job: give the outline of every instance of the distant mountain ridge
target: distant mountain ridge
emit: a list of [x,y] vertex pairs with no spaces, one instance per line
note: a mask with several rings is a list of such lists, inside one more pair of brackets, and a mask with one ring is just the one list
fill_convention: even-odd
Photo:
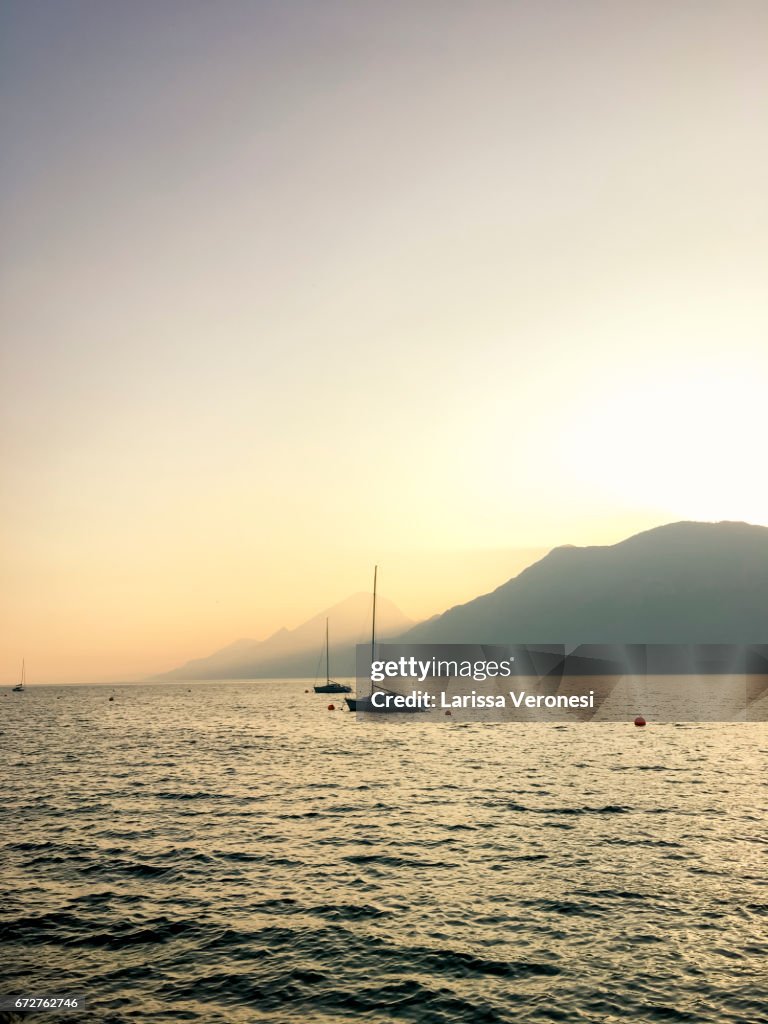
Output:
[[[768,527],[735,522],[706,523],[682,522],[658,527],[609,546],[560,546],[493,591],[414,626],[392,603],[380,597],[377,604],[378,640],[420,643],[608,644],[612,643],[755,644],[768,643]],[[294,630],[281,629],[264,641],[239,640],[206,658],[197,659],[156,679],[311,678],[316,675],[324,634],[326,614],[331,622],[331,674],[346,678],[355,675],[355,645],[369,640],[371,595],[362,593],[318,614]]]
[[[337,675],[350,676],[355,673],[354,650],[356,644],[367,640],[370,636],[372,596],[366,593],[357,593],[314,616],[293,630],[282,628],[263,641],[240,639],[206,657],[195,659],[178,668],[154,677],[158,679],[213,679],[314,677],[325,638],[325,619],[329,619],[331,646],[331,671]],[[413,625],[413,621],[406,616],[388,599],[379,596],[377,603],[377,626],[381,639],[397,635]]]
[[704,523],[682,522],[651,529],[610,546],[559,547],[499,588],[411,629],[401,641],[430,643],[768,643],[768,528],[737,522]]

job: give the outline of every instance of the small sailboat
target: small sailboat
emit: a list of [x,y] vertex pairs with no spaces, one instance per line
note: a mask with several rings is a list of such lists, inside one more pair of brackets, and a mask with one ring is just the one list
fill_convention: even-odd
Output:
[[[351,712],[381,712],[385,709],[374,706],[371,695],[366,696],[345,697],[345,702]],[[376,643],[376,607],[377,585],[377,565],[374,569],[373,592],[371,647],[371,662],[375,661]],[[408,713],[423,711],[427,709],[420,707],[413,708],[397,708],[396,711]],[[376,684],[376,689],[387,694],[393,692]],[[390,713],[396,713],[394,709],[388,709]]]
[[[345,697],[345,702],[349,710],[353,712],[358,711],[374,711],[370,696],[364,697]],[[376,618],[377,566],[374,569],[373,592],[372,619],[371,648],[371,661],[375,660],[375,640]]]
[[352,689],[350,686],[336,682],[330,678],[329,632],[329,625],[327,617],[326,620],[326,634],[325,643],[326,665],[326,680],[325,684],[319,684],[314,686],[314,692],[323,694],[334,693],[351,693]]
[[17,685],[12,688],[13,692],[23,692],[25,689],[25,662],[23,658],[22,664],[21,677],[20,681]]

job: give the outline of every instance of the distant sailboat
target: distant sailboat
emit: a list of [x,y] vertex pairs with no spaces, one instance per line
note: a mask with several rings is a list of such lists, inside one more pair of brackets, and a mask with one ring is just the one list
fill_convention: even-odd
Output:
[[25,662],[23,658],[22,664],[21,677],[20,681],[17,685],[12,688],[13,692],[23,692],[25,689]]
[[352,689],[350,686],[333,681],[330,677],[329,633],[329,625],[327,617],[326,619],[326,636],[325,643],[326,665],[326,683],[321,685],[314,685],[314,692],[326,694],[331,693],[351,693]]

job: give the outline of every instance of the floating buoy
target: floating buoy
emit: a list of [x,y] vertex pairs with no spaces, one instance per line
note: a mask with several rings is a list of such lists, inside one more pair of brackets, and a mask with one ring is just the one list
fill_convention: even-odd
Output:
[[308,694],[310,692],[309,689],[305,689],[305,694]]
[[331,703],[332,704],[328,704],[327,709],[329,711],[334,711],[335,709],[335,705]]
[[445,713],[446,716],[451,716],[452,714],[453,713],[449,710],[446,710]]
[[634,720],[634,725],[637,727],[643,727],[646,725],[646,721],[644,717],[639,714]]
[[110,701],[114,701],[114,697],[111,696],[107,699]]

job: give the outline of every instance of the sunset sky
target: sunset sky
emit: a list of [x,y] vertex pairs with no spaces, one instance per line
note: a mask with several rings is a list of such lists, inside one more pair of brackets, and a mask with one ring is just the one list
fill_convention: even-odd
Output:
[[24,655],[33,681],[124,679],[167,669],[244,636],[260,638],[368,586],[374,561],[382,564],[382,591],[412,617],[423,617],[499,584],[554,544],[612,543],[642,529],[680,519],[768,521],[764,460],[768,358],[768,6],[763,0],[422,2],[197,0],[4,0],[0,30],[0,327],[0,500],[1,504],[0,681],[14,681]]

